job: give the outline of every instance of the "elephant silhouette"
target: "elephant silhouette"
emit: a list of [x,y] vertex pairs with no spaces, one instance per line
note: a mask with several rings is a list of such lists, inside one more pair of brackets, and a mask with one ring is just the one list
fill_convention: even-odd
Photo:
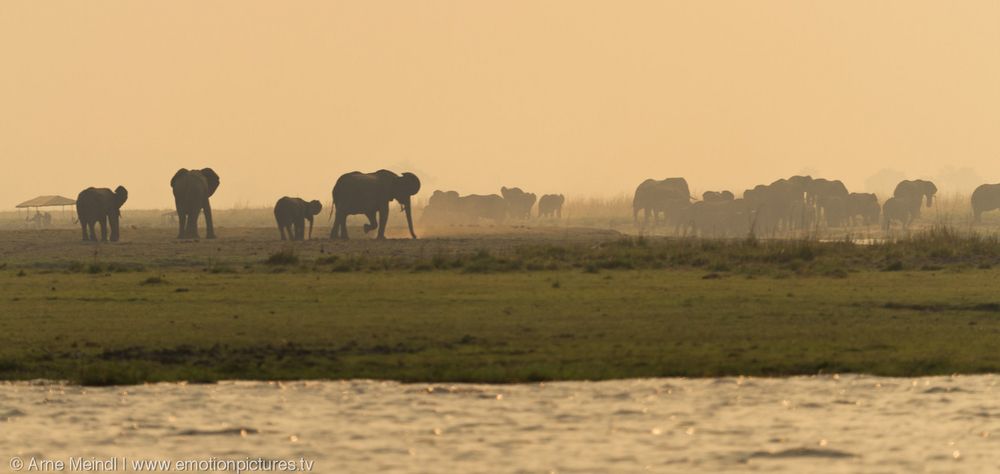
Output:
[[365,233],[378,229],[377,239],[385,239],[385,228],[388,220],[389,204],[393,199],[399,202],[405,213],[409,231],[413,239],[417,238],[413,229],[411,197],[419,192],[421,184],[416,175],[408,172],[398,175],[391,171],[383,169],[372,173],[353,172],[342,175],[337,181],[332,191],[334,207],[331,211],[337,213],[331,231],[331,238],[348,239],[346,220],[349,215],[363,214],[370,220],[364,227]]
[[279,199],[274,206],[274,214],[279,231],[282,240],[286,240],[286,231],[290,240],[300,241],[305,239],[304,222],[309,221],[308,239],[311,239],[314,217],[322,211],[322,205],[319,200],[307,201],[302,199],[285,196]]
[[206,238],[215,239],[212,211],[209,200],[219,187],[220,178],[210,167],[198,170],[190,170],[182,168],[176,172],[170,182],[174,194],[179,226],[178,239],[199,239],[197,224],[199,215],[203,210],[205,216],[206,232]]
[[120,209],[128,198],[128,192],[125,187],[119,186],[113,191],[107,188],[98,188],[90,187],[80,192],[77,197],[76,205],[77,217],[82,229],[82,236],[84,241],[97,241],[95,230],[95,225],[99,224],[101,233],[100,241],[108,241],[108,228],[110,228],[110,241],[117,242],[120,237]]

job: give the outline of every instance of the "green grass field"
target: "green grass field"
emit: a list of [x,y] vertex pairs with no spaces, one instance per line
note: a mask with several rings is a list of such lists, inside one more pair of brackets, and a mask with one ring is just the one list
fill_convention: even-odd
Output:
[[325,240],[288,245],[273,241],[268,228],[210,242],[176,242],[157,234],[134,236],[135,241],[99,246],[73,241],[70,231],[50,232],[42,240],[8,234],[0,263],[0,379],[65,379],[86,384],[122,384],[169,380],[369,378],[432,382],[501,382],[667,376],[774,375],[855,372],[902,376],[1000,371],[1000,352],[995,349],[1000,333],[1000,247],[995,239],[937,230],[899,242],[875,245],[806,241],[718,241],[627,238],[604,233],[529,233],[492,238],[333,242]]

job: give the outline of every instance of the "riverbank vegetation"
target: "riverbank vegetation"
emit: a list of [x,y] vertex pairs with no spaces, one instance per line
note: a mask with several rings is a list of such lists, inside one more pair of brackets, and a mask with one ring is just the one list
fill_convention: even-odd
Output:
[[661,376],[782,375],[851,372],[906,376],[1000,371],[1000,357],[993,348],[1000,329],[1000,268],[998,238],[940,228],[892,242],[713,240],[624,237],[435,239],[415,241],[315,241],[292,245],[255,240],[178,243],[171,241],[98,246],[76,243],[56,255],[16,256],[0,264],[0,379],[63,379],[97,385],[181,380],[207,382],[222,379],[309,379],[368,378],[428,382],[507,382]]

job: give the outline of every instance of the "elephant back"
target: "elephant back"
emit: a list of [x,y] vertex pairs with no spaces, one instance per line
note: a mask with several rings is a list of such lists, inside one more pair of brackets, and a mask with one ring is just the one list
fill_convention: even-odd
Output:
[[973,192],[971,198],[973,208],[977,211],[1000,209],[1000,184],[984,184],[977,187]]
[[633,204],[638,207],[653,206],[670,201],[690,201],[690,190],[687,181],[683,178],[667,178],[660,181],[649,179],[642,182],[637,188],[634,198]]

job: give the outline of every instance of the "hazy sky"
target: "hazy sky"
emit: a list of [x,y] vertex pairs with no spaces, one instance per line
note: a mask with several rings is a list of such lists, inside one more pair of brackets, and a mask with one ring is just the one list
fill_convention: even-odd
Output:
[[270,205],[283,194],[328,200],[334,180],[345,171],[387,169],[417,172],[424,180],[423,196],[440,187],[467,193],[495,193],[502,184],[543,192],[607,195],[630,191],[645,177],[686,176],[694,189],[743,188],[802,171],[844,179],[850,188],[861,189],[867,178],[886,168],[916,177],[969,167],[989,182],[1000,182],[1000,1],[839,0],[469,1],[74,1],[4,0],[0,5],[0,155],[3,165],[0,205],[8,207],[39,194],[74,195],[86,186],[129,187],[131,208],[173,205],[168,181],[177,168],[213,166],[223,179],[214,205]]

